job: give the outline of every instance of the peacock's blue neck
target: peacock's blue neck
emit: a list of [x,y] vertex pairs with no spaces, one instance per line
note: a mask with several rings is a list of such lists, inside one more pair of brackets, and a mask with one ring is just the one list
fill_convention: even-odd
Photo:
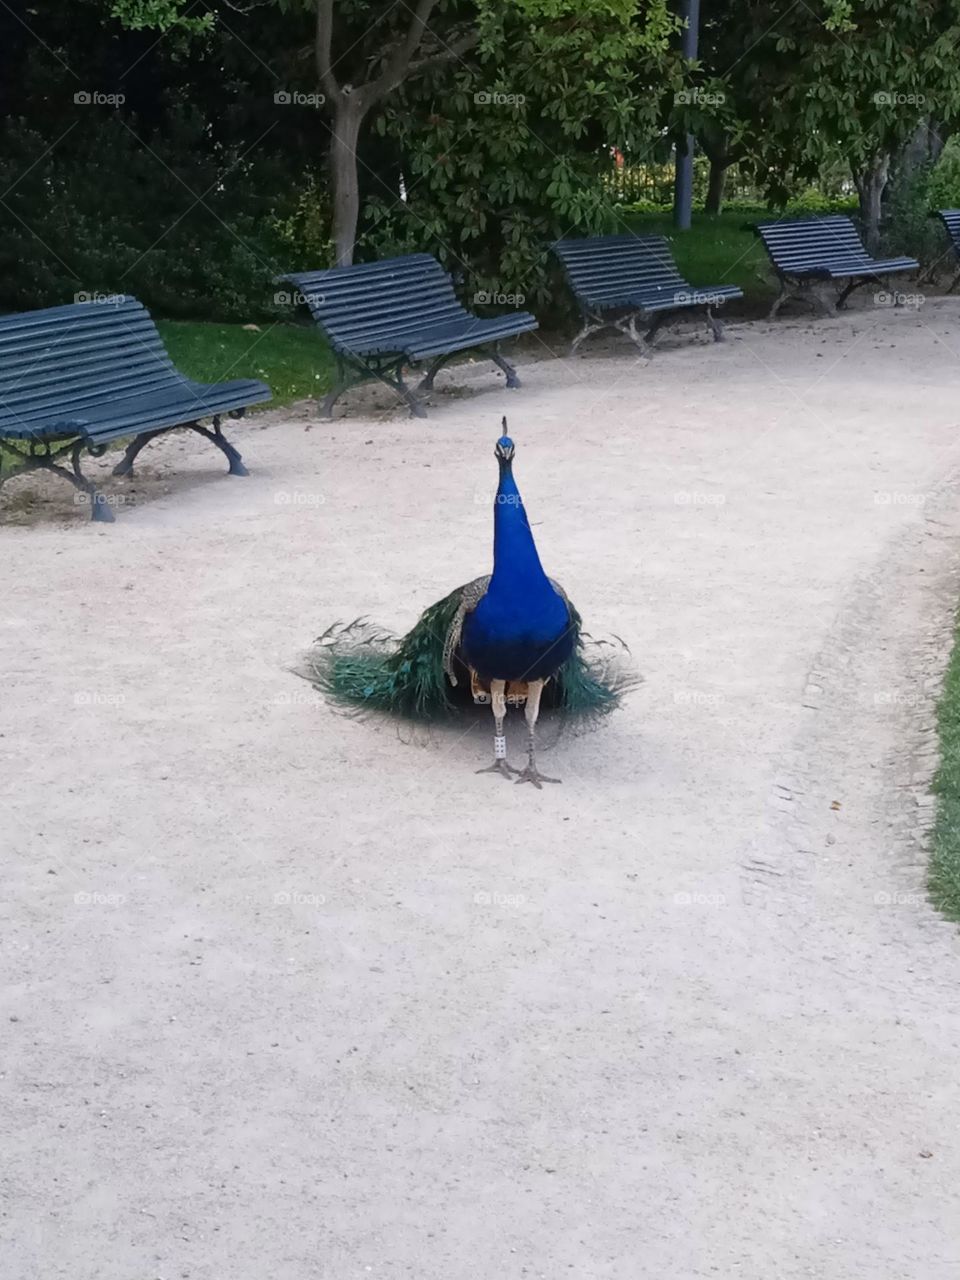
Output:
[[495,594],[508,593],[531,594],[545,587],[552,591],[540,560],[521,497],[512,473],[511,460],[499,458],[500,476],[494,511],[494,566],[489,591]]

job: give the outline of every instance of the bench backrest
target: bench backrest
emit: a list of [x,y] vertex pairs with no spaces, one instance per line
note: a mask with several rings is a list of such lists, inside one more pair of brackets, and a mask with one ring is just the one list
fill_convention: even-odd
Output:
[[146,309],[134,298],[120,297],[106,301],[84,302],[0,317],[0,436],[23,428],[26,420],[64,409],[81,415],[84,404],[141,395],[182,380],[174,368],[155,325]]
[[469,315],[456,296],[451,277],[430,254],[415,254],[376,262],[309,273],[293,274],[283,277],[296,285],[313,318],[326,333],[334,350],[350,353],[399,350],[405,336],[422,328],[464,318]]
[[956,250],[960,253],[960,209],[947,209],[938,211],[938,215],[943,222]]
[[841,266],[845,264],[870,262],[870,258],[851,219],[841,215],[825,215],[798,219],[785,219],[780,221],[757,224],[756,228],[776,268],[787,274],[802,273],[821,267]]
[[614,306],[617,298],[659,289],[672,289],[688,287],[677,269],[667,239],[661,236],[634,236],[627,233],[586,238],[558,240],[552,247],[560,261],[574,294],[582,301],[596,306],[608,301]]

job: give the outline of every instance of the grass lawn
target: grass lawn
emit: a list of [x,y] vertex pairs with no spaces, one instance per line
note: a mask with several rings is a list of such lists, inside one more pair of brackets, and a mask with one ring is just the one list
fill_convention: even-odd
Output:
[[958,628],[938,711],[941,763],[933,786],[938,798],[929,881],[929,888],[933,902],[949,919],[960,920],[960,628]]
[[681,274],[693,285],[736,285],[743,289],[746,303],[768,304],[777,291],[767,255],[758,237],[745,224],[779,215],[758,207],[754,210],[740,208],[715,215],[694,211],[691,231],[679,231],[674,227],[670,213],[624,213],[623,218],[629,228],[639,234],[658,234],[667,236],[671,243]]
[[175,365],[190,378],[207,383],[250,377],[267,382],[273,392],[273,404],[258,407],[264,409],[323,394],[331,386],[334,363],[329,350],[316,329],[291,324],[263,322],[256,332],[235,324],[158,320],[158,327]]

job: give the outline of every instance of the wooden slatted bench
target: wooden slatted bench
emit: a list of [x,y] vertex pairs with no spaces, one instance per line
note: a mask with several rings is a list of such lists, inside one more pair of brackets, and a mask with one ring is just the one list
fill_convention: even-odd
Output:
[[[742,298],[742,290],[735,286],[693,286],[682,278],[665,237],[618,234],[556,241],[551,247],[560,262],[569,285],[582,313],[583,326],[573,341],[569,354],[574,354],[586,337],[604,328],[615,328],[629,336],[641,349],[649,350],[660,327],[695,309],[705,308],[707,322],[716,341],[722,340],[723,327],[713,310],[728,300]],[[635,330],[638,318],[648,326],[643,336]]]
[[[769,319],[775,318],[784,302],[791,298],[806,302],[813,301],[830,314],[843,307],[853,290],[868,283],[885,285],[888,275],[919,270],[919,262],[911,258],[875,259],[868,254],[851,219],[841,215],[823,215],[754,224],[753,228],[763,241],[780,284],[780,293],[770,309]],[[824,295],[823,286],[841,282],[841,289],[834,300]]]
[[[936,211],[936,215],[943,223],[948,235],[954,252],[958,260],[960,260],[960,209],[946,209]],[[959,270],[946,291],[950,294],[960,281],[960,272]]]
[[[183,426],[204,436],[227,456],[231,475],[247,475],[239,453],[220,433],[221,415],[242,416],[247,406],[271,400],[270,388],[255,380],[241,380],[205,386],[178,373],[147,310],[133,297],[121,297],[0,316],[0,435],[5,451],[20,460],[0,474],[0,486],[23,472],[42,469],[57,474],[88,495],[93,520],[110,522],[114,517],[105,499],[79,469],[82,451],[100,457],[113,440],[134,436],[120,462],[113,468],[113,475],[130,475],[138,452],[154,437]],[[65,455],[70,455],[70,470],[57,462]],[[212,418],[212,429],[199,425],[202,418]]]
[[[327,337],[337,360],[338,381],[320,406],[321,415],[331,417],[335,401],[350,387],[375,378],[396,390],[416,417],[427,416],[419,395],[432,389],[435,374],[451,357],[468,350],[482,350],[506,375],[506,385],[512,389],[520,386],[514,367],[500,354],[499,345],[503,340],[538,328],[538,321],[527,312],[515,312],[493,318],[479,318],[468,311],[457,298],[451,277],[430,254],[416,254],[359,265],[286,275],[279,279],[294,284],[313,319]],[[414,391],[403,380],[403,366],[419,364],[430,361],[426,374]]]

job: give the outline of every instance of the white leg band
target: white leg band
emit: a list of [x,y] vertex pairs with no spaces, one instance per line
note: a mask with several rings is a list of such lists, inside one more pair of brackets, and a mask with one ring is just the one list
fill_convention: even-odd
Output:
[[494,743],[495,759],[506,759],[506,740],[505,736],[497,735],[494,739]]

